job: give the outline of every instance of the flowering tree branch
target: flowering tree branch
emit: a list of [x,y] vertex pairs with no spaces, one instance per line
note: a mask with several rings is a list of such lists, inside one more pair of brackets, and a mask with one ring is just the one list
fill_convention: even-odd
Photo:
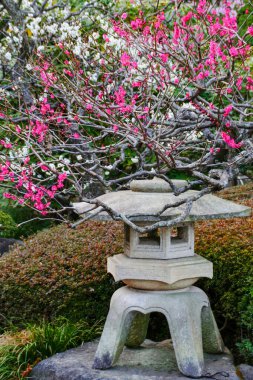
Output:
[[[37,49],[36,60],[30,62],[27,78],[36,85],[32,93],[32,103],[22,103],[13,118],[14,105],[8,96],[3,95],[1,112],[2,126],[6,138],[0,141],[3,154],[1,159],[0,180],[11,188],[4,196],[22,203],[29,204],[45,215],[56,210],[63,216],[66,209],[62,195],[68,200],[82,200],[94,206],[94,213],[104,209],[114,218],[123,220],[132,227],[142,232],[132,221],[96,199],[103,189],[116,190],[127,188],[133,179],[158,177],[167,180],[176,196],[197,187],[201,189],[199,195],[178,201],[173,207],[184,206],[184,210],[179,218],[168,222],[161,221],[145,230],[182,221],[189,214],[192,204],[201,195],[228,186],[242,163],[251,163],[253,156],[252,136],[253,80],[250,64],[250,55],[252,51],[253,25],[242,36],[230,5],[224,0],[224,13],[220,12],[204,0],[199,0],[185,7],[168,7],[167,12],[155,12],[152,17],[146,17],[142,11],[132,20],[126,12],[102,23],[99,30],[93,31],[81,41],[78,48],[69,49],[69,41],[59,41],[53,53]],[[188,185],[177,190],[170,178],[174,171],[189,176]],[[160,216],[171,204],[157,214]]]

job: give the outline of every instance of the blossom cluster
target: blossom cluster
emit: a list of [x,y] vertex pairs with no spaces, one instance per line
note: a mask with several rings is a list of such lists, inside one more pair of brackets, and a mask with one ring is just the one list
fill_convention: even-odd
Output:
[[[22,22],[19,22],[18,17],[11,17],[6,9],[1,9],[0,21],[2,20],[5,26],[0,33],[0,65],[13,65],[18,58],[24,39],[28,39],[30,46],[35,46],[38,51],[44,51],[48,46],[49,42],[53,43],[59,41],[64,42],[75,54],[80,55],[83,47],[82,39],[83,27],[91,24],[96,20],[101,20],[101,15],[105,10],[102,5],[93,0],[82,2],[82,6],[83,12],[78,12],[79,9],[73,9],[68,3],[56,5],[53,0],[49,0],[45,2],[41,0],[35,2],[31,0],[26,0],[21,2],[19,12],[22,12]],[[76,12],[78,17],[74,17]]]
[[[207,174],[215,167],[228,166],[227,157],[232,160],[228,165],[235,166],[243,149],[246,155],[250,155],[247,132],[253,127],[250,119],[253,95],[253,77],[249,61],[252,49],[247,40],[252,34],[253,25],[249,27],[244,36],[240,36],[236,16],[232,5],[227,1],[221,1],[223,8],[217,9],[204,0],[200,0],[182,11],[169,15],[163,10],[147,18],[141,9],[134,19],[126,11],[109,20],[100,19],[99,27],[82,37],[78,30],[69,28],[63,23],[48,30],[58,41],[53,54],[38,47],[36,60],[30,61],[28,70],[31,80],[37,83],[39,89],[33,94],[33,104],[19,110],[21,122],[17,122],[10,114],[6,97],[0,116],[7,138],[0,140],[2,153],[0,172],[0,180],[10,185],[10,191],[4,194],[8,198],[28,203],[44,214],[52,205],[52,200],[66,186],[68,194],[82,198],[90,178],[106,186],[116,187],[138,176],[167,175],[170,170],[186,171],[198,180],[218,187],[220,183]],[[17,152],[26,148],[25,158],[17,159]],[[219,161],[223,150],[230,150],[230,155],[224,155],[224,163]],[[41,31],[34,26],[34,35],[41,36]]]

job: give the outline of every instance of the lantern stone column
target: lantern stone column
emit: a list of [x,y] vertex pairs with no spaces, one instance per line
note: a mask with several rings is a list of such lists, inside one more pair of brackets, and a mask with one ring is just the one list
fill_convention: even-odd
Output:
[[[205,219],[239,217],[250,215],[250,208],[233,203],[211,195],[205,195],[195,202],[186,220],[172,228],[165,227],[143,234],[139,233],[125,225],[125,233],[124,254],[116,255],[108,258],[107,268],[116,281],[123,281],[127,286],[123,287],[116,291],[112,297],[109,311],[102,335],[95,356],[93,368],[100,369],[109,368],[115,364],[125,345],[136,347],[142,343],[146,335],[150,313],[155,312],[163,313],[167,319],[179,369],[184,375],[197,378],[204,374],[203,350],[209,353],[223,353],[224,346],[209,303],[207,295],[200,289],[192,285],[201,277],[213,278],[213,267],[211,262],[202,257],[195,254],[194,247],[194,221]],[[176,208],[172,205],[179,200],[196,194],[196,191],[188,191],[176,197],[172,192],[168,183],[158,179],[152,180],[132,181],[129,191],[122,191],[103,195],[97,198],[120,214],[124,214],[138,225],[145,226],[160,220],[169,220],[181,215],[183,206]],[[74,205],[79,214],[87,212],[92,216],[92,206],[84,203]],[[101,213],[95,215],[96,219],[110,219],[101,208]],[[157,214],[166,205],[171,205],[158,219]],[[181,187],[185,185],[185,181],[174,181],[175,186]]]

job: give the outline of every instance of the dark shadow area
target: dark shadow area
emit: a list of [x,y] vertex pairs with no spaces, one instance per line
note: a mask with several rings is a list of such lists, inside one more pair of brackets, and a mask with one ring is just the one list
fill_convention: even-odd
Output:
[[157,342],[165,340],[170,338],[170,333],[169,328],[166,317],[161,313],[155,312],[150,314],[150,321],[147,334],[147,339],[150,339]]

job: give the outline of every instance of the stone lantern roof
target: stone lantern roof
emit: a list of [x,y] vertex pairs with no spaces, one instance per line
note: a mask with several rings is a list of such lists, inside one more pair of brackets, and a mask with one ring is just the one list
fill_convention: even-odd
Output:
[[[110,192],[102,195],[97,198],[118,213],[123,214],[133,221],[148,221],[153,222],[161,220],[169,220],[180,216],[184,209],[184,205],[177,207],[168,208],[160,217],[156,215],[168,204],[172,205],[179,201],[196,195],[199,191],[189,190],[178,196],[173,194],[169,184],[163,180],[156,178],[152,180],[133,180],[130,186],[130,190],[114,192]],[[193,221],[209,219],[220,219],[249,216],[251,212],[250,208],[218,197],[214,195],[209,194],[203,196],[194,202],[190,212],[185,221]],[[92,210],[95,206],[85,202],[73,203],[76,212],[80,215],[84,214],[91,216],[94,212],[94,219],[99,220],[111,220],[110,216],[101,206],[101,212],[98,214],[98,209]],[[178,188],[186,185],[187,181],[172,181]]]

